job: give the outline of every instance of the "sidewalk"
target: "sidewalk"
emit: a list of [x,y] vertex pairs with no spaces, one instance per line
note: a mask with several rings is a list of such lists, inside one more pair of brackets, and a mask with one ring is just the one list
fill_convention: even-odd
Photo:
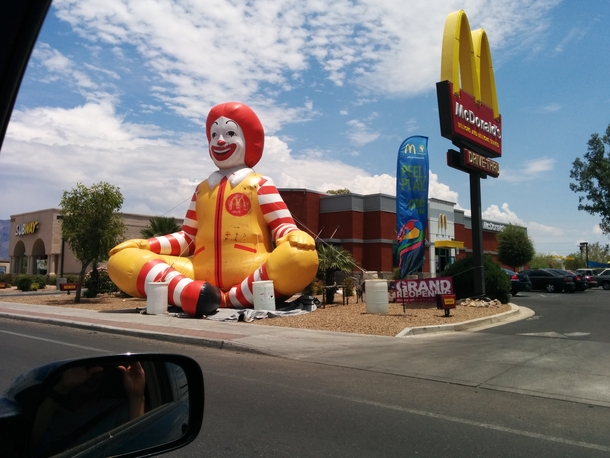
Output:
[[479,332],[486,328],[530,317],[534,314],[530,309],[515,306],[512,311],[506,313],[501,323],[495,322],[497,316],[468,323],[405,330],[402,337],[386,337],[279,327],[176,317],[169,315],[147,315],[128,310],[101,312],[69,308],[2,302],[0,296],[0,317],[40,322],[197,345],[277,356],[302,361],[497,390],[610,407],[610,344],[588,340],[530,337]]
[[[386,337],[273,326],[255,325],[246,323],[226,322],[192,318],[179,318],[172,314],[156,315],[141,314],[133,308],[117,311],[96,311],[71,308],[4,302],[0,294],[0,317],[11,318],[90,329],[94,329],[126,335],[152,337],[177,342],[191,343],[221,348],[228,348],[290,358],[302,356],[303,347],[313,352],[325,352],[336,347],[369,341],[384,341],[425,334],[461,331],[488,326],[517,319],[524,319],[534,312],[512,305],[512,311],[463,323],[411,328],[406,328],[397,337]],[[282,345],[278,345],[278,341],[282,341]]]

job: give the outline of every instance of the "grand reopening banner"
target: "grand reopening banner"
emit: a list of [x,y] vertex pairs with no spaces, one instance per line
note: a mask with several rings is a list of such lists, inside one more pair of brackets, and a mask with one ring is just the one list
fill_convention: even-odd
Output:
[[398,152],[397,169],[396,208],[398,249],[400,276],[401,280],[424,264],[425,257],[425,237],[428,208],[429,162],[427,146],[428,138],[423,136],[413,136],[406,139],[401,145]]
[[420,279],[395,281],[396,303],[423,302],[435,302],[437,294],[452,294],[453,290],[452,277],[441,277],[437,278]]

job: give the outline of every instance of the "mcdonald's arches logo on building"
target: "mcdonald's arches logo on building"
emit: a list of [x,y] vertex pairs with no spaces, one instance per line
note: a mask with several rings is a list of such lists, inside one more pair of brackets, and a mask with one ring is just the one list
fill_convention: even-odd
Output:
[[453,144],[461,148],[465,147],[483,156],[495,158],[502,155],[502,133],[501,116],[499,112],[491,53],[486,32],[482,29],[471,31],[467,17],[463,9],[447,15],[443,37],[441,63],[441,80],[437,85],[437,95],[442,136],[451,140]]
[[448,215],[440,213],[438,219],[438,227],[439,231],[441,229],[447,230],[448,225],[447,220],[447,216]]

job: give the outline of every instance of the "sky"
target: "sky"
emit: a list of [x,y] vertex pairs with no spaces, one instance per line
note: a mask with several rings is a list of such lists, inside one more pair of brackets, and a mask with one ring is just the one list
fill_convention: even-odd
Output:
[[240,101],[255,109],[265,128],[265,153],[255,170],[272,178],[278,188],[305,188],[317,191],[345,188],[356,194],[382,193],[395,196],[398,147],[410,135],[427,135],[430,161],[429,196],[455,203],[457,208],[470,212],[469,175],[447,166],[446,151],[454,146],[440,135],[436,90],[440,75],[441,46],[446,15],[463,8],[473,29],[484,28],[490,43],[503,130],[499,177],[481,180],[483,219],[526,226],[537,252],[562,255],[578,252],[580,241],[610,243],[598,226],[599,218],[578,210],[578,195],[569,189],[571,164],[587,152],[587,142],[593,133],[603,134],[610,123],[610,2],[543,0],[486,1],[480,0],[332,0],[54,0],[26,71],[0,156],[0,219],[27,212],[58,207],[63,193],[81,183],[88,186],[103,180],[119,187],[124,197],[122,212],[183,217],[196,185],[216,169],[208,153],[204,119],[212,106],[227,101]]

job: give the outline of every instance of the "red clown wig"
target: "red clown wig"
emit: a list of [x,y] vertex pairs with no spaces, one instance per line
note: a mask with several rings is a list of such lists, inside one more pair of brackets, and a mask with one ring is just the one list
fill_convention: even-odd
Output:
[[208,142],[212,141],[210,132],[213,122],[222,116],[236,121],[243,131],[246,142],[245,159],[246,166],[252,167],[259,162],[262,156],[264,145],[264,131],[261,123],[259,119],[252,109],[243,103],[235,102],[227,102],[213,107],[208,114],[206,122],[206,131]]

